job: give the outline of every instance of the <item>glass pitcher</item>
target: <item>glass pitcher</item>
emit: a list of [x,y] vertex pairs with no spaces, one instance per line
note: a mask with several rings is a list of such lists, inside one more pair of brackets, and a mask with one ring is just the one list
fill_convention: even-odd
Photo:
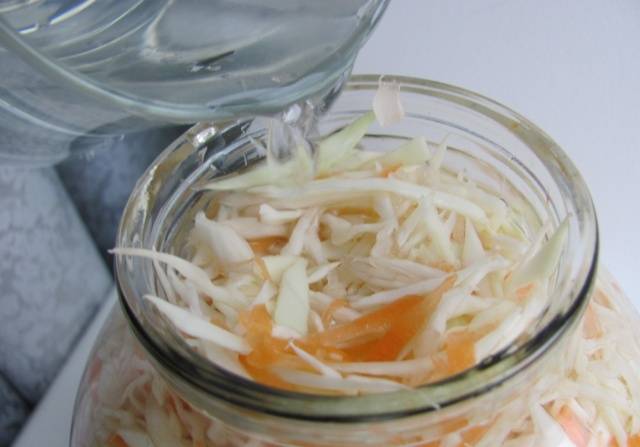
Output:
[[208,0],[0,0],[0,132],[0,160],[32,165],[53,163],[67,156],[69,142],[80,135],[102,138],[118,138],[121,133],[168,123],[191,123],[202,120],[273,114],[298,101],[309,99],[320,104],[333,98],[345,81],[358,51],[384,11],[389,0]]

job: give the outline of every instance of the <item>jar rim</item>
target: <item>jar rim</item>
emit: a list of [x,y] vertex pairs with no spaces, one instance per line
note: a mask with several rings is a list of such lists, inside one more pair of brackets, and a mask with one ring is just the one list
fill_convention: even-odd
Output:
[[[595,284],[599,244],[596,215],[587,187],[574,165],[558,145],[533,123],[500,103],[468,90],[447,84],[418,78],[385,74],[384,79],[399,82],[403,90],[435,97],[469,107],[493,120],[501,120],[506,125],[513,121],[521,124],[516,131],[524,141],[544,141],[534,151],[536,155],[550,157],[557,168],[551,175],[568,179],[582,197],[576,198],[581,216],[587,223],[583,241],[586,246],[581,262],[585,266],[573,280],[570,305],[558,312],[517,349],[502,351],[485,359],[470,369],[437,381],[406,390],[355,396],[332,396],[295,392],[269,387],[242,377],[195,357],[185,357],[184,353],[171,348],[149,333],[132,307],[127,296],[131,289],[123,256],[115,256],[115,275],[122,308],[132,330],[154,364],[160,367],[162,373],[174,383],[233,405],[265,414],[298,420],[345,423],[389,420],[437,411],[485,394],[495,388],[504,385],[546,355],[581,318]],[[352,75],[345,90],[376,90],[381,75]],[[133,206],[132,200],[148,186],[148,178],[154,168],[155,162],[138,183],[125,209],[117,240],[119,246],[124,240],[127,211]],[[164,157],[176,147],[175,143],[161,154],[156,162]]]

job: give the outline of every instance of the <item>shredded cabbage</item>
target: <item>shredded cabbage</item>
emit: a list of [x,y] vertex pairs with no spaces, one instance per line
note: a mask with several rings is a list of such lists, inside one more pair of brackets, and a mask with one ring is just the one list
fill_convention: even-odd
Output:
[[388,126],[401,121],[404,116],[404,110],[400,98],[400,85],[396,82],[386,82],[380,79],[379,86],[373,101],[373,111],[377,120],[383,127]]
[[298,259],[283,272],[273,319],[276,324],[288,327],[304,337],[307,333],[307,327],[309,310],[308,285],[308,281],[306,273],[306,266],[307,262],[303,259]]
[[375,119],[375,116],[371,111],[356,120],[348,126],[333,134],[318,143],[317,148],[316,170],[317,174],[323,176],[331,173],[337,170],[343,169],[344,162],[356,156],[355,148],[366,133],[369,127]]
[[195,316],[191,313],[183,309],[157,297],[150,295],[145,295],[145,298],[152,302],[177,328],[187,335],[209,341],[220,346],[236,352],[246,353],[250,352],[250,346],[241,338],[215,325]]
[[403,166],[413,165],[417,165],[425,163],[431,158],[431,153],[424,137],[416,137],[397,148],[384,154],[371,159],[364,164],[360,169],[374,168],[376,167],[387,168],[394,167],[399,168]]

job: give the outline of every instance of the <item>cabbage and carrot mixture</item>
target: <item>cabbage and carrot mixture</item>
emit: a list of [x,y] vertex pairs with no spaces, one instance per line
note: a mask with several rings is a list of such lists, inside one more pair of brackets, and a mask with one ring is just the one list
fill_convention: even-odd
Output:
[[[501,196],[469,180],[463,172],[452,172],[441,167],[447,152],[446,140],[435,145],[418,136],[384,155],[357,146],[376,116],[381,124],[398,119],[402,109],[392,89],[380,89],[373,111],[317,144],[314,161],[302,146],[287,163],[268,162],[246,173],[214,181],[206,188],[217,192],[206,210],[197,213],[189,241],[190,259],[144,249],[117,248],[115,254],[152,258],[166,297],[147,295],[146,299],[174,325],[192,347],[218,365],[244,377],[277,388],[317,394],[352,395],[393,391],[436,381],[465,370],[531,334],[549,303],[549,292],[568,232],[567,219],[550,234],[545,224],[532,235],[521,214]],[[638,338],[627,340],[614,304],[603,293],[591,303],[579,333],[572,339],[569,355],[528,392],[529,399],[520,399],[485,423],[463,424],[443,439],[424,440],[423,446],[640,446],[640,355]],[[212,425],[168,391],[154,392],[150,383],[139,380],[117,410],[132,413],[118,418],[129,422],[109,439],[111,447],[237,445],[207,437]],[[156,430],[175,432],[160,436],[148,427],[151,419]]]

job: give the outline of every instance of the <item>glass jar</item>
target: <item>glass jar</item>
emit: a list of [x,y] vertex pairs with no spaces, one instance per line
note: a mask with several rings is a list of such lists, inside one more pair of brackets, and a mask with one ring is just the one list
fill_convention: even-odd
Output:
[[[456,87],[413,78],[388,77],[399,82],[407,118],[388,129],[372,128],[363,146],[382,151],[397,147],[398,143],[419,134],[435,142],[447,135],[450,149],[444,163],[448,169],[465,170],[470,179],[500,193],[526,217],[523,231],[532,235],[547,221],[555,228],[566,215],[570,223],[568,241],[552,286],[552,301],[531,336],[494,355],[468,370],[443,380],[406,391],[347,397],[310,395],[274,389],[244,379],[217,366],[195,352],[141,297],[146,293],[162,294],[162,277],[147,259],[117,256],[115,266],[121,306],[113,311],[93,350],[77,396],[71,447],[172,445],[191,446],[429,446],[496,445],[496,438],[506,445],[551,445],[543,439],[520,436],[532,423],[532,395],[544,396],[544,406],[552,413],[560,410],[566,399],[574,397],[598,405],[609,398],[604,390],[565,390],[555,378],[571,374],[571,359],[585,353],[583,331],[593,330],[593,305],[606,310],[609,319],[634,334],[622,350],[630,365],[640,363],[640,339],[637,329],[638,315],[609,276],[597,271],[598,239],[596,217],[586,185],[567,156],[547,135],[520,115],[484,97]],[[266,138],[265,124],[257,119],[239,122],[199,123],[166,149],[141,178],[131,196],[122,218],[117,246],[148,247],[181,255],[196,212],[207,208],[214,193],[198,186],[259,160],[254,141]],[[354,76],[327,115],[321,118],[320,131],[324,134],[343,126],[370,109],[379,75]],[[615,445],[613,439],[598,433],[597,420],[592,428],[595,445]],[[640,431],[634,418],[617,438]]]

